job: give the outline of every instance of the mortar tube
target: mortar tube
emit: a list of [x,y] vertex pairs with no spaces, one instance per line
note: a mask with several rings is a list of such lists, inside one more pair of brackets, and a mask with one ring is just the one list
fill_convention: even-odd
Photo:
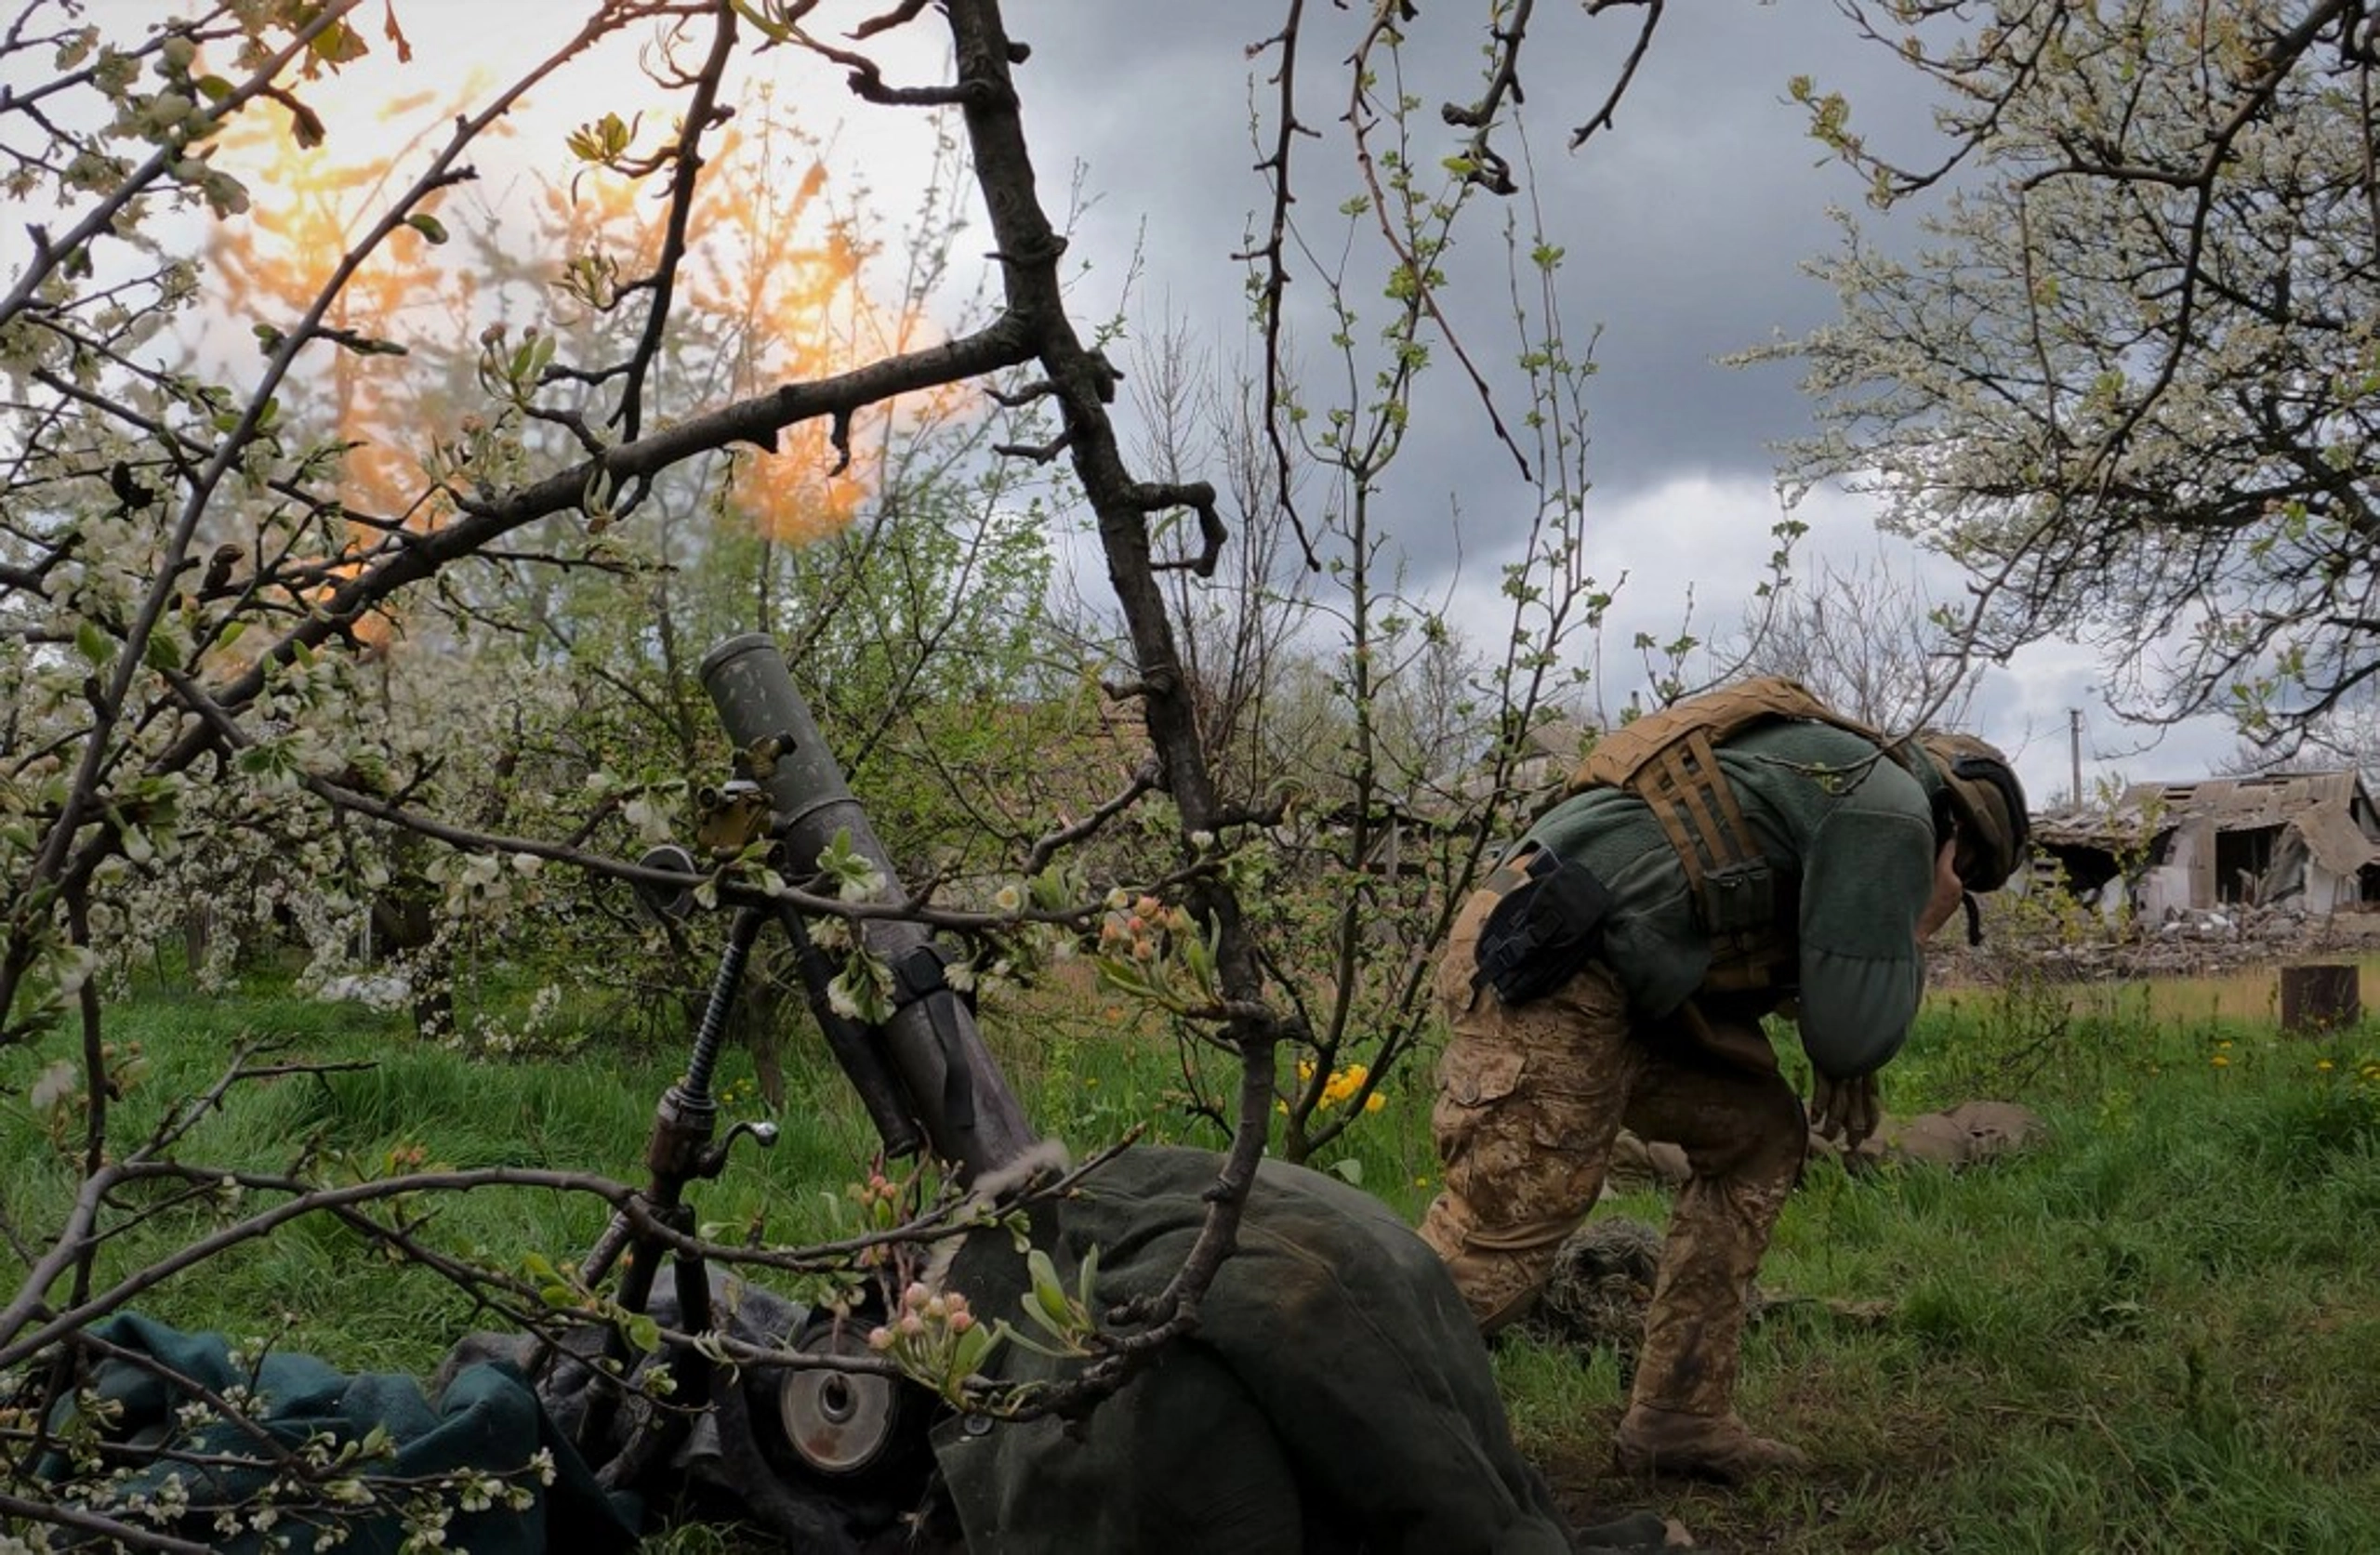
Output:
[[[763,781],[788,872],[800,878],[815,874],[818,858],[840,832],[848,835],[849,846],[897,890],[898,876],[800,696],[773,639],[760,633],[729,638],[706,655],[698,672],[730,739],[740,751],[774,736],[780,743],[776,760]],[[879,1039],[936,1156],[957,1164],[965,1180],[1022,1162],[1039,1144],[966,1007],[945,988],[904,1001],[879,1029]],[[912,969],[935,953],[926,926],[894,918],[855,919],[853,932],[869,953],[894,969]]]
[[827,986],[836,970],[824,952],[817,948],[800,912],[781,904],[778,916],[795,948],[797,964],[811,1012],[835,1059],[866,1111],[889,1158],[899,1159],[916,1155],[927,1143],[914,1116],[915,1109],[898,1077],[886,1065],[884,1050],[870,1029],[840,1014],[832,1007]]

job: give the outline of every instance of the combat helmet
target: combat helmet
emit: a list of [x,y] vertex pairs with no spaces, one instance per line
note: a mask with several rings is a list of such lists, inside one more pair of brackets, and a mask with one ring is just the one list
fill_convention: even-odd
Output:
[[1916,741],[1941,777],[1959,834],[1957,866],[1961,880],[1969,892],[1995,890],[2015,874],[2026,856],[2030,827],[2025,797],[2017,777],[2000,751],[1980,738],[1959,732],[1925,731]]

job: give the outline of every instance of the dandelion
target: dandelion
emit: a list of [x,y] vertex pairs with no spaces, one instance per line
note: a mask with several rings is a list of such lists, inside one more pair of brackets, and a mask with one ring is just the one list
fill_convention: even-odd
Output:
[[1340,1105],[1349,1100],[1362,1089],[1368,1078],[1368,1065],[1356,1064],[1332,1073],[1327,1079],[1321,1100],[1322,1105],[1326,1107]]
[[2213,1058],[2211,1061],[2215,1068],[2224,1068],[2228,1066],[2230,1061],[2227,1056],[2221,1053],[2217,1053]]
[[1368,1114],[1380,1112],[1384,1106],[1385,1100],[1383,1096],[1376,1092],[1365,1102],[1364,1111]]
[[2333,1061],[2326,1059],[2321,1059],[2317,1061],[2315,1067],[2319,1073],[2331,1073],[2334,1067]]

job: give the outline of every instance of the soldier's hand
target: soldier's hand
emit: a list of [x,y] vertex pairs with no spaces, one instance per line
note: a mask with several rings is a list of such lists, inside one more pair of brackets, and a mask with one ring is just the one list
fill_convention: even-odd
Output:
[[1880,1103],[1876,1075],[1872,1073],[1856,1079],[1837,1080],[1821,1074],[1815,1074],[1810,1111],[1812,1126],[1823,1139],[1840,1141],[1846,1152],[1852,1152],[1875,1133],[1880,1122]]

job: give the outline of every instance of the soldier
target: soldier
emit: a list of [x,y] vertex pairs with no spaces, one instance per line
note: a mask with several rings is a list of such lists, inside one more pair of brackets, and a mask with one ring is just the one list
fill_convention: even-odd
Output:
[[[1433,1120],[1445,1177],[1421,1228],[1489,1334],[1532,1306],[1562,1242],[1595,1203],[1620,1127],[1684,1147],[1693,1172],[1675,1202],[1616,1455],[1622,1469],[1736,1481],[1809,1461],[1794,1448],[1752,1434],[1731,1405],[1749,1288],[1785,1197],[1800,1174],[1811,1127],[1853,1148],[1877,1126],[1874,1074],[1904,1043],[1923,991],[1923,943],[1965,903],[1971,937],[1980,938],[1973,892],[1998,888],[2018,866],[2028,834],[2022,789],[1999,752],[1971,736],[1929,733],[1897,743],[1830,711],[1793,682],[1765,678],[1688,700],[1606,736],[1549,811],[1461,909],[1439,969],[1437,993],[1453,1023]],[[1791,997],[1816,1081],[1809,1116],[1781,1074],[1759,1020]]]

